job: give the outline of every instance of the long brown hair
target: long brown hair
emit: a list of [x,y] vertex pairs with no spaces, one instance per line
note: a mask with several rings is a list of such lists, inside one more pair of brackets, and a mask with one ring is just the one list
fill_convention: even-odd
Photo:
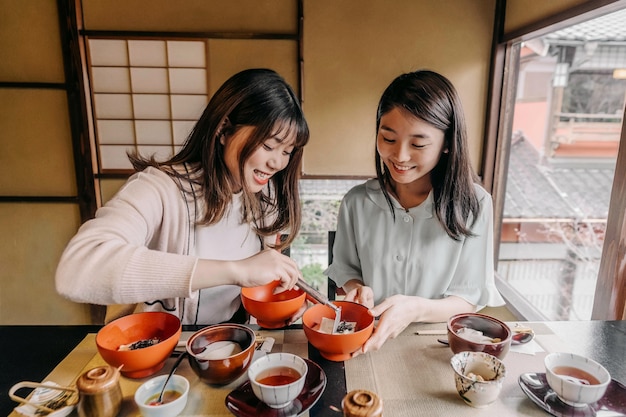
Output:
[[[285,129],[295,133],[295,143],[287,167],[274,175],[262,192],[251,193],[243,183],[243,221],[252,221],[259,236],[269,236],[284,231],[289,230],[287,239],[275,247],[281,249],[289,245],[298,233],[301,222],[300,200],[298,186],[303,149],[309,138],[309,130],[298,99],[291,88],[279,74],[270,69],[248,69],[233,75],[214,94],[179,152],[168,161],[158,162],[153,157],[143,158],[135,154],[128,156],[137,172],[151,166],[161,169],[171,175],[197,184],[207,212],[198,223],[211,225],[218,222],[223,216],[236,191],[232,174],[228,170],[224,157],[224,147],[219,140],[223,135],[230,136],[243,126],[255,127],[241,152],[239,160],[239,174],[243,179],[243,168],[246,161],[267,139],[277,133],[276,129]],[[272,219],[271,223],[265,224],[268,218]],[[182,165],[185,169],[176,168]]]
[[[474,220],[478,217],[480,207],[474,188],[477,177],[472,168],[467,148],[467,135],[464,115],[460,99],[452,83],[442,75],[429,70],[421,70],[401,75],[394,80],[383,93],[378,105],[376,125],[377,133],[380,126],[381,117],[393,109],[398,108],[407,111],[414,116],[421,119],[444,132],[444,147],[449,152],[443,153],[438,163],[429,174],[433,188],[434,210],[442,226],[451,238],[458,240],[463,236],[471,236],[472,232],[467,224],[470,214]],[[377,178],[394,217],[393,206],[388,190],[390,175],[381,159],[379,153],[375,152]]]

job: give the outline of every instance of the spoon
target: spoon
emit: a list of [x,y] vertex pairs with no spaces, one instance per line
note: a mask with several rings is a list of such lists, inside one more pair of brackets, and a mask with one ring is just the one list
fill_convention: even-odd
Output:
[[324,295],[311,286],[305,281],[301,278],[298,278],[297,286],[316,301],[331,308],[335,311],[335,317],[332,330],[332,334],[336,332],[341,322],[341,307],[339,307],[333,303]]
[[177,359],[169,373],[158,397],[155,401],[151,402],[150,405],[160,405],[162,404],[162,400],[165,390],[170,379],[181,362],[183,358],[187,355],[187,352],[183,352]]

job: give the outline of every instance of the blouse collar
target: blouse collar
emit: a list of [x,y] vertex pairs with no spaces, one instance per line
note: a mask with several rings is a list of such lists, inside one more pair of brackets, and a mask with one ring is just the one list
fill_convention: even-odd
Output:
[[[416,218],[429,218],[433,217],[433,206],[434,202],[433,191],[431,190],[425,200],[420,204],[407,210],[404,209],[393,195],[390,195],[391,201],[396,212],[403,213],[407,212]],[[385,210],[389,209],[388,203],[377,179],[371,179],[366,182],[366,193],[369,199],[373,201],[376,205]]]

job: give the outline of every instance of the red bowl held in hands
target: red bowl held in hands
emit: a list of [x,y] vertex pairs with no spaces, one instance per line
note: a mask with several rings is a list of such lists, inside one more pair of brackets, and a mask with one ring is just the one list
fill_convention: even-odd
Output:
[[449,345],[454,354],[465,351],[484,352],[501,359],[505,357],[509,350],[512,339],[512,331],[505,323],[493,317],[487,315],[476,313],[463,313],[450,317],[447,323],[447,329]]
[[367,340],[373,332],[374,322],[374,317],[368,313],[368,308],[360,304],[347,301],[335,301],[334,304],[341,308],[341,320],[347,322],[356,322],[356,327],[354,333],[338,333],[332,334],[319,331],[319,327],[323,318],[335,319],[335,311],[331,308],[325,305],[317,304],[309,308],[304,314],[302,318],[304,332],[309,342],[320,351],[320,354],[325,358],[332,361],[344,361],[350,359],[352,353],[356,352]]
[[273,294],[274,289],[281,283],[277,280],[265,285],[254,287],[242,288],[241,295],[242,303],[245,309],[251,316],[255,317],[259,326],[269,329],[280,328],[285,327],[287,322],[300,308],[305,303],[306,294],[300,289],[293,289],[282,292],[278,294]]
[[[120,371],[122,375],[131,378],[142,378],[152,375],[161,369],[176,346],[180,337],[182,329],[180,319],[176,316],[163,312],[143,312],[128,315],[112,321],[99,330],[96,336],[96,343],[98,351],[107,364],[117,368],[121,367]],[[139,343],[135,346],[142,346],[142,341],[150,341],[146,347],[134,348],[130,350],[119,350],[121,346]]]

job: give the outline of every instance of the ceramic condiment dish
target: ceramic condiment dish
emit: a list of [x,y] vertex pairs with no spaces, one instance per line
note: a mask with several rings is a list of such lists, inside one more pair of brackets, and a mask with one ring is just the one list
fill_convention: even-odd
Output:
[[148,380],[139,387],[136,391],[134,397],[135,402],[143,417],[174,417],[181,413],[187,404],[188,396],[190,385],[188,380],[184,377],[180,375],[174,374],[169,380],[164,394],[162,403],[155,405],[155,400],[159,395],[168,376],[169,375],[161,375]]
[[455,354],[452,358],[450,363],[455,373],[455,383],[457,391],[463,400],[469,405],[476,408],[484,408],[496,401],[502,389],[503,382],[506,375],[506,370],[504,364],[496,357],[487,353],[477,352],[465,351]]

